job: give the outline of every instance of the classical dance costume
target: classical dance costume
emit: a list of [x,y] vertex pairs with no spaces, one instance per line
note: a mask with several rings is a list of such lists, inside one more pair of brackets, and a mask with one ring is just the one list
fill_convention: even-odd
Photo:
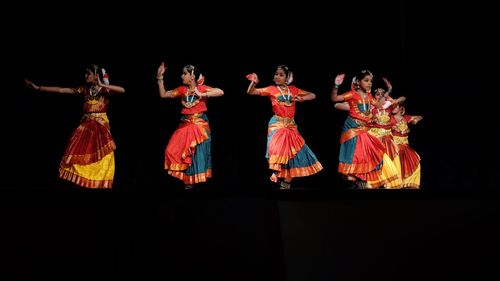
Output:
[[368,133],[369,124],[372,118],[371,108],[375,105],[375,101],[370,92],[364,97],[354,89],[350,91],[342,94],[343,98],[349,105],[349,114],[344,123],[341,135],[338,171],[351,181],[361,181],[366,182],[366,188],[378,188],[382,186],[398,179],[397,169],[389,156],[385,151],[385,147],[381,141],[376,137]]
[[[397,147],[393,140],[391,129],[395,124],[395,120],[392,116],[391,112],[393,107],[389,107],[385,109],[383,108],[376,108],[372,109],[373,121],[369,125],[369,133],[377,138],[381,141],[385,148],[386,153],[394,164],[397,170],[399,171],[400,161]],[[385,184],[384,186],[389,189],[397,189],[402,187],[402,182],[401,177],[398,173],[398,178]]]
[[309,176],[323,170],[322,166],[303,138],[300,134],[294,119],[296,102],[295,101],[296,97],[307,95],[304,91],[294,86],[287,86],[286,91],[276,86],[270,86],[256,90],[260,96],[267,96],[270,98],[274,115],[270,120],[268,126],[268,131],[266,155],[269,167],[274,172],[271,176],[272,181],[277,182],[278,178],[289,178]]
[[410,131],[408,124],[415,120],[416,116],[405,115],[401,117],[394,116],[395,124],[392,128],[392,133],[394,141],[398,148],[400,163],[400,172],[402,179],[402,186],[406,188],[420,188],[420,176],[421,174],[420,157],[417,152],[410,147],[408,137]]
[[212,176],[211,155],[211,136],[208,119],[207,115],[206,98],[201,98],[198,94],[209,92],[211,87],[199,84],[194,92],[189,92],[187,86],[180,86],[172,91],[172,98],[181,98],[183,108],[181,112],[182,116],[180,120],[180,125],[171,137],[166,148],[164,166],[168,174],[181,180],[187,185],[204,182]]
[[93,86],[91,87],[83,86],[74,89],[76,93],[84,95],[85,99],[84,110],[84,114],[78,127],[73,133],[70,138],[62,160],[60,163],[59,174],[61,178],[87,188],[112,188],[115,169],[114,151],[116,147],[113,139],[111,135],[109,121],[106,113],[109,102],[109,90],[105,88]]

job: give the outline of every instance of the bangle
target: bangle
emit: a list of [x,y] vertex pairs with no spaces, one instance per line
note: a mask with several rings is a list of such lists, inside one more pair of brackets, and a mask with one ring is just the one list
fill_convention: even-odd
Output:
[[337,90],[339,87],[339,85],[335,84],[334,88],[335,87]]
[[159,82],[163,83],[163,77],[162,79],[158,79],[158,83],[161,83]]
[[208,98],[209,96],[208,97],[208,92],[205,92],[205,97]]
[[40,85],[37,90],[37,91],[41,91],[42,86]]
[[163,76],[156,75],[158,76],[156,78],[159,80],[163,80]]

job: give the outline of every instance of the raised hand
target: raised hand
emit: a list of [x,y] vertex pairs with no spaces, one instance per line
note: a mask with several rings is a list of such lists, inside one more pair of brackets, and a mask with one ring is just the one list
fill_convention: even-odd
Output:
[[246,76],[247,79],[255,84],[258,84],[259,82],[259,81],[258,77],[256,73],[252,73],[247,75]]
[[338,74],[335,79],[335,85],[337,85],[337,86],[342,84],[345,76],[345,74],[341,73],[343,74]]
[[391,84],[386,77],[384,77],[382,78],[388,89],[388,92],[390,92],[389,89],[392,89],[392,85]]
[[163,79],[163,76],[166,69],[165,63],[163,62],[162,62],[159,67],[157,71],[157,79]]

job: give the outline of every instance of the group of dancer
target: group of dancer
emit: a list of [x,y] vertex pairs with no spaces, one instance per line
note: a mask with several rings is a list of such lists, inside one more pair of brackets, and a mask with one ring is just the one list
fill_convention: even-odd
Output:
[[[386,92],[380,88],[375,91],[375,98],[370,94],[374,76],[367,70],[354,77],[350,91],[339,96],[338,91],[346,74],[337,75],[331,95],[335,108],[349,112],[342,131],[338,171],[357,188],[420,188],[420,157],[408,144],[408,123],[418,123],[423,117],[405,115],[404,98],[392,99],[389,95],[392,89],[388,80],[384,79],[389,88]],[[85,188],[112,188],[115,168],[114,157],[115,144],[111,134],[107,113],[110,95],[126,92],[124,88],[109,83],[109,76],[104,69],[96,65],[86,67],[86,84],[75,88],[52,87],[37,85],[26,79],[25,84],[33,90],[67,94],[81,94],[84,98],[84,115],[79,125],[70,138],[59,168],[59,177]],[[195,184],[205,182],[212,176],[211,150],[211,136],[206,103],[209,98],[224,96],[223,90],[205,85],[205,78],[196,66],[185,65],[181,76],[183,85],[167,91],[164,82],[165,64],[161,63],[157,71],[158,92],[161,98],[180,98],[182,106],[180,123],[166,145],[164,167],[168,174],[183,181],[185,189],[192,189]],[[293,74],[286,65],[279,65],[274,75],[274,85],[257,89],[259,81],[257,74],[251,73],[245,77],[251,82],[246,92],[250,95],[268,96],[271,102],[273,113],[268,125],[266,156],[271,173],[270,180],[278,184],[280,189],[290,189],[293,178],[313,175],[322,170],[322,166],[299,132],[294,119],[296,102],[315,100],[315,94],[293,86]]]
[[385,188],[389,189],[412,188],[418,189],[420,185],[420,157],[409,145],[408,139],[409,129],[408,124],[415,124],[422,120],[422,116],[405,115],[405,107],[401,104],[405,101],[405,97],[394,99],[390,96],[393,87],[385,77],[383,79],[388,89],[376,88],[374,98],[371,93],[374,76],[369,70],[363,70],[353,78],[350,90],[343,94],[338,94],[339,88],[344,80],[345,74],[336,75],[335,84],[331,93],[331,99],[335,104],[335,109],[344,110],[349,112],[342,129],[340,143],[339,164],[338,171],[357,188]]

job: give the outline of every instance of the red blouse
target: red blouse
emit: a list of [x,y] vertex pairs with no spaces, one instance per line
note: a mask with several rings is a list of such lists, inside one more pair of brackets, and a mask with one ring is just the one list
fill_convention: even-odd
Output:
[[264,88],[256,89],[259,95],[264,96],[269,96],[272,104],[272,109],[275,115],[282,117],[293,118],[295,114],[295,98],[298,96],[303,96],[307,95],[307,92],[294,86],[288,86],[286,90],[282,90],[276,86],[269,86]]

